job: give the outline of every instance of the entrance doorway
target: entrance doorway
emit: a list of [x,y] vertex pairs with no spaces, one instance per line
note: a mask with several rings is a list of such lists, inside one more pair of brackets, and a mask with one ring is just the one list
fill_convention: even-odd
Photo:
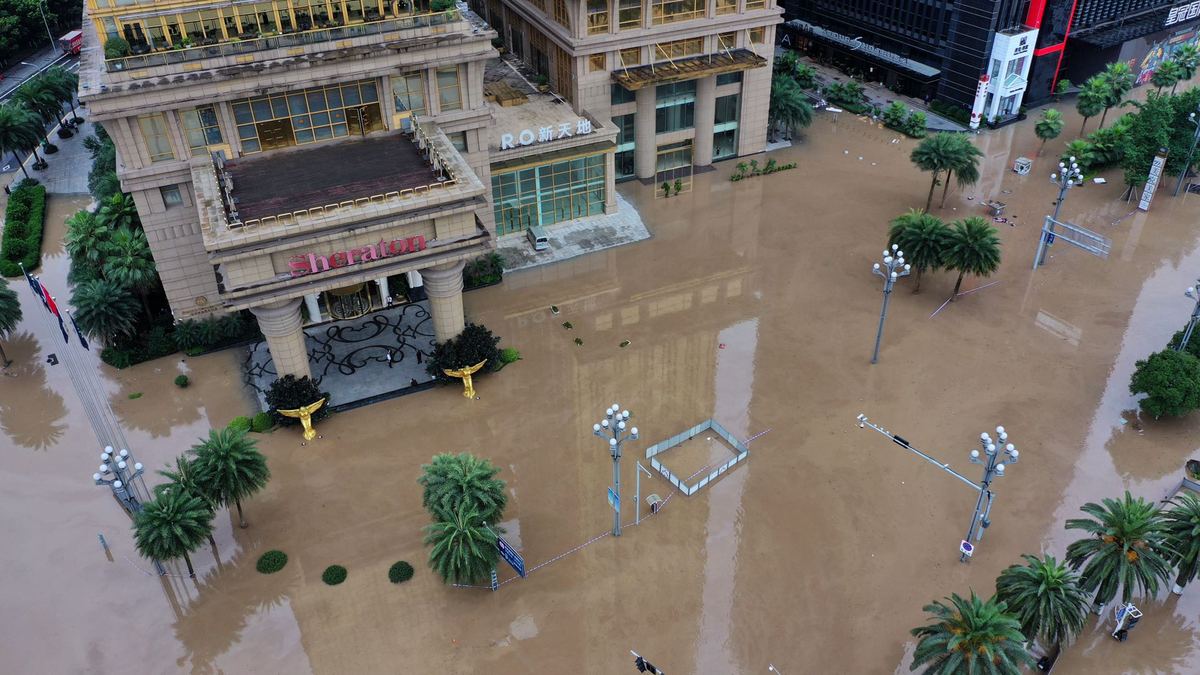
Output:
[[266,150],[294,145],[294,139],[290,117],[261,122],[256,124],[256,130],[263,150]]
[[332,290],[322,293],[323,300],[330,317],[335,320],[342,320],[358,318],[371,312],[374,308],[383,306],[382,301],[376,305],[378,294],[374,284],[359,283],[353,285]]

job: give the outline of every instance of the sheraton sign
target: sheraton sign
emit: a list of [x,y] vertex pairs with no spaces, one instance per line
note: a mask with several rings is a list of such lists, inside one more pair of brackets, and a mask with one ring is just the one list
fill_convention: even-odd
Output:
[[293,256],[288,264],[292,278],[322,272],[337,268],[347,267],[377,260],[426,250],[426,241],[423,235],[388,241],[382,240],[378,243],[323,255],[312,253]]

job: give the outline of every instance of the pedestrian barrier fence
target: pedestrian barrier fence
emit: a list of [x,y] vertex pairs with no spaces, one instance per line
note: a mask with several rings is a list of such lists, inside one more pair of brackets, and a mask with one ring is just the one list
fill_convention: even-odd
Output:
[[[716,421],[710,418],[666,440],[647,448],[646,457],[650,462],[652,467],[683,494],[690,496],[707,486],[739,463],[748,460],[748,448]],[[657,456],[704,432],[710,430],[722,438],[728,445],[733,453],[731,458],[713,468],[696,483],[688,485],[691,477],[680,480]]]

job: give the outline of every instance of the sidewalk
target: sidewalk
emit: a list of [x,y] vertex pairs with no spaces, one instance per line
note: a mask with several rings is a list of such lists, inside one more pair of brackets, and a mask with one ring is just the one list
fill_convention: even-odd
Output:
[[[87,178],[91,165],[91,159],[87,150],[83,146],[83,140],[94,134],[94,125],[89,121],[85,121],[71,138],[65,139],[58,138],[56,125],[49,134],[50,139],[59,149],[57,153],[46,155],[38,149],[49,166],[43,170],[34,170],[32,154],[25,158],[25,169],[31,177],[42,183],[50,194],[88,194]],[[25,176],[12,158],[12,153],[6,153],[5,157],[0,157],[0,185],[10,185],[23,180]],[[76,105],[76,111],[86,120],[89,115],[87,109]],[[66,116],[71,115],[68,108]]]

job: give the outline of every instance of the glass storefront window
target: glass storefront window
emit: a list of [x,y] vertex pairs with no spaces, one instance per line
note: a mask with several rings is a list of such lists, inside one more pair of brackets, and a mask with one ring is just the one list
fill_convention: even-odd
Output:
[[694,115],[696,82],[692,80],[661,85],[656,88],[656,133],[664,133],[688,129],[694,127]]
[[633,150],[628,150],[615,153],[615,163],[616,179],[625,179],[635,177],[635,159]]
[[715,103],[714,123],[718,125],[730,123],[736,125],[739,119],[740,105],[740,96],[736,94],[716,98]]
[[605,153],[596,154],[493,174],[492,183],[495,216],[498,234],[518,232],[535,225],[545,225],[581,217],[603,213],[605,197]]
[[223,138],[220,130],[216,111],[213,106],[202,106],[194,109],[180,112],[183,127],[192,156],[203,156],[207,154],[209,146],[223,144]]
[[613,117],[613,121],[618,130],[616,142],[619,149],[626,149],[621,146],[634,143],[635,135],[635,113],[622,115]]
[[622,86],[618,84],[611,84],[610,104],[615,105],[633,102],[637,99],[635,92],[626,89]]
[[735,157],[737,153],[737,128],[725,130],[714,133],[713,142],[713,156],[714,160],[724,159]]

